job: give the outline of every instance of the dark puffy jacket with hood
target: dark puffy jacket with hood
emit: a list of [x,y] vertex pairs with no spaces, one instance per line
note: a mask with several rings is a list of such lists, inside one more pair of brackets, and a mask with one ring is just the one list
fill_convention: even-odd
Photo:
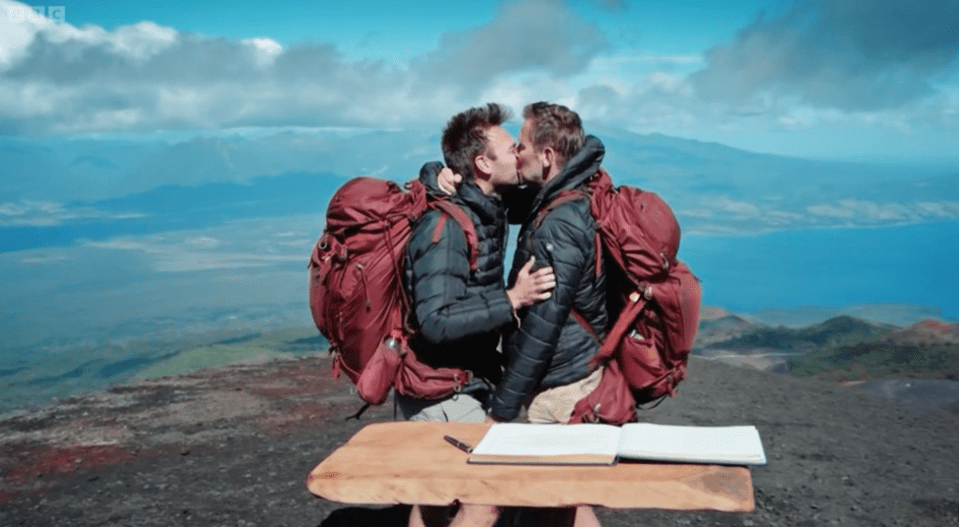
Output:
[[599,337],[604,336],[608,318],[606,303],[606,275],[601,261],[597,265],[596,224],[590,213],[588,199],[580,199],[562,204],[547,214],[538,229],[533,224],[540,209],[546,207],[560,192],[584,187],[587,181],[599,168],[604,155],[604,146],[596,137],[587,136],[583,148],[568,161],[561,173],[547,183],[536,196],[520,232],[510,277],[511,285],[518,271],[531,255],[535,256],[537,264],[552,265],[557,281],[556,288],[549,299],[520,311],[521,325],[508,338],[506,347],[508,364],[492,400],[491,413],[500,420],[516,419],[525,398],[539,389],[565,385],[586,378],[592,371],[588,362],[599,350],[599,343],[571,314],[572,308],[581,314]]
[[[495,384],[500,378],[504,359],[498,349],[501,332],[515,325],[515,317],[505,290],[504,275],[504,258],[508,228],[505,210],[499,198],[485,195],[472,181],[464,181],[452,200],[464,210],[474,222],[478,239],[478,265],[475,273],[470,270],[468,247],[463,230],[454,220],[447,218],[442,226],[438,241],[433,243],[434,233],[441,218],[440,211],[430,210],[418,220],[407,246],[405,256],[405,281],[412,303],[412,322],[416,333],[410,344],[419,359],[431,367],[458,367],[473,372],[474,376]],[[441,163],[427,163],[421,170],[420,179],[431,193],[441,193],[436,182],[437,174],[442,167]]]

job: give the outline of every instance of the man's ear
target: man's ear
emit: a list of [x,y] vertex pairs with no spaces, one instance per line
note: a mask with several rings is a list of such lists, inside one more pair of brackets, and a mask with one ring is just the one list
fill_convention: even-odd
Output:
[[557,153],[555,149],[550,146],[546,146],[538,153],[541,157],[541,162],[544,168],[548,172],[551,167],[556,163],[557,157]]
[[488,174],[492,173],[492,166],[489,158],[482,154],[476,155],[473,160],[474,166],[474,174],[478,176],[484,176]]

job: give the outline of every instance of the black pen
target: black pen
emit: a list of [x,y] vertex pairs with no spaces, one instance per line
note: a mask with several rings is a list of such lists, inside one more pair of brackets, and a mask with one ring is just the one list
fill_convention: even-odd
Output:
[[444,439],[451,444],[461,450],[468,454],[472,452],[472,447],[448,435],[444,435]]

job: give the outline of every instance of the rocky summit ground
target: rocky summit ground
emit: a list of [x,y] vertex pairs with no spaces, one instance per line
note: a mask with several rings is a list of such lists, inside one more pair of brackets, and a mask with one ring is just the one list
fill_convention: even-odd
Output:
[[[370,409],[360,420],[343,420],[361,406],[345,380],[332,381],[327,358],[317,356],[252,364],[238,364],[116,387],[0,418],[0,526],[42,526],[315,526],[323,524],[384,525],[403,523],[402,508],[367,511],[317,499],[306,490],[305,477],[316,464],[366,423],[394,418],[392,404]],[[672,424],[716,425],[755,424],[760,432],[770,463],[752,469],[757,509],[749,514],[622,510],[600,510],[604,526],[718,525],[723,526],[959,526],[959,413],[921,407],[809,379],[800,379],[694,358],[677,397],[642,415],[644,420]]]

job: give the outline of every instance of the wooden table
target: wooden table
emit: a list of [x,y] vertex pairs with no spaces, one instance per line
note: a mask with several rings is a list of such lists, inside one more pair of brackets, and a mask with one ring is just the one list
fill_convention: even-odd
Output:
[[616,508],[648,508],[678,510],[712,510],[749,513],[755,507],[751,474],[745,466],[673,464],[621,461],[613,466],[476,465],[467,463],[467,454],[444,441],[443,436],[450,435],[476,446],[490,425],[453,423],[387,422],[368,425],[313,469],[307,479],[307,489],[321,498],[349,504],[396,504],[447,505],[457,500],[464,503],[509,506],[555,507],[589,505]]

